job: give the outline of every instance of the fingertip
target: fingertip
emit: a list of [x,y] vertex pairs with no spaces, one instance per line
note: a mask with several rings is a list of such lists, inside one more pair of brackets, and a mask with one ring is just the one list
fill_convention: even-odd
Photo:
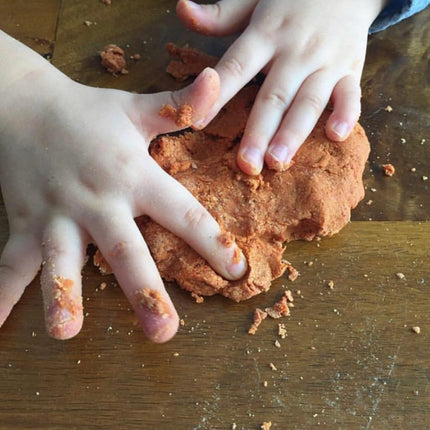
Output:
[[236,246],[234,252],[232,262],[228,265],[227,270],[229,275],[226,279],[233,280],[237,280],[243,277],[246,273],[248,269],[248,264],[245,256],[238,246]]
[[183,23],[186,27],[192,31],[203,34],[208,34],[209,32],[206,27],[198,16],[198,14],[202,9],[200,5],[189,0],[179,0],[176,6],[176,12],[179,18]]
[[163,343],[173,338],[177,331],[179,326],[179,317],[172,303],[169,298],[164,296],[160,291],[148,288],[143,288],[135,292],[132,304],[146,336],[154,343]]
[[193,108],[192,121],[192,127],[196,129],[204,128],[210,120],[208,116],[217,100],[220,93],[220,78],[218,74],[214,69],[207,67],[200,73],[192,85],[190,97],[190,104]]
[[284,144],[274,144],[269,147],[265,155],[265,162],[269,168],[278,172],[282,172],[287,170],[291,166],[292,158],[295,154],[291,150],[291,149]]
[[331,116],[327,122],[325,129],[327,137],[331,140],[338,142],[341,142],[347,139],[355,125],[357,121],[354,122],[346,120],[334,118]]
[[50,336],[55,339],[60,340],[66,340],[70,339],[74,337],[81,331],[83,323],[83,317],[77,318],[62,323],[58,322],[54,323],[51,325],[47,323],[47,331]]
[[179,326],[179,318],[176,314],[175,318],[171,317],[167,320],[164,320],[160,318],[151,320],[147,320],[143,326],[143,329],[148,339],[155,343],[164,343],[172,339],[176,334],[178,330]]
[[263,156],[258,149],[251,147],[247,147],[242,145],[238,152],[237,161],[238,166],[243,172],[251,176],[255,176],[261,173],[263,166]]
[[59,276],[54,276],[51,282],[47,283],[44,279],[43,284],[45,307],[45,319],[46,329],[49,335],[55,339],[64,340],[74,337],[81,330],[83,322],[83,311],[82,298],[73,291],[75,287],[73,280],[67,278],[63,278]]

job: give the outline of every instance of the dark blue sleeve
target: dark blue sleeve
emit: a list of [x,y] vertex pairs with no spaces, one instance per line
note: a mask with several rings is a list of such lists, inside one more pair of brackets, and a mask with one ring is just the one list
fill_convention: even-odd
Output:
[[391,0],[388,5],[375,20],[370,28],[369,32],[374,33],[385,29],[390,26],[399,22],[424,9],[430,4],[430,0]]

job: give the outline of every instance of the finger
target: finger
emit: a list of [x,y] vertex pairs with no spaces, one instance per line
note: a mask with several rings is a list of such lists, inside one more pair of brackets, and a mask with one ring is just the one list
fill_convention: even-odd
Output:
[[[230,47],[220,60],[215,68],[219,75],[221,84],[219,97],[207,116],[199,125],[202,127],[206,126],[216,115],[223,106],[242,88],[258,74],[271,59],[275,53],[274,48],[271,44],[267,44],[262,36],[252,29],[249,26],[242,34]],[[258,55],[254,54],[258,51]]]
[[70,219],[56,216],[47,227],[44,232],[42,247],[43,263],[41,278],[41,284],[44,303],[46,328],[49,335],[57,339],[68,339],[76,335],[82,327],[83,317],[81,271],[84,264],[86,252],[86,244],[85,236],[81,229]]
[[42,259],[39,245],[35,237],[31,235],[22,233],[13,233],[10,237],[4,248],[0,261],[0,327],[1,327],[15,305],[19,300],[28,284],[34,279],[40,267]]
[[246,173],[250,175],[255,175],[259,174],[263,166],[264,156],[267,149],[293,99],[299,88],[304,71],[292,69],[288,63],[280,62],[274,64],[258,93],[252,109],[243,135],[238,153],[238,157],[237,161],[240,168]]
[[183,23],[191,30],[202,34],[214,36],[226,36],[240,31],[247,25],[258,0],[221,0],[214,4],[200,5],[192,1],[186,0],[179,0],[176,7],[176,12]]
[[329,118],[326,125],[326,133],[329,138],[335,141],[342,141],[346,139],[356,124],[360,115],[361,107],[360,99],[361,97],[361,92],[359,80],[355,77],[350,75],[341,79],[334,88],[332,96],[334,109]]
[[265,156],[265,160],[269,168],[279,171],[284,170],[288,168],[294,155],[315,126],[317,122],[328,102],[333,88],[332,79],[328,73],[316,72],[306,79],[301,86],[279,128],[271,142]]
[[219,96],[220,84],[219,77],[216,71],[210,68],[205,68],[191,85],[181,90],[174,92],[165,92],[149,95],[134,95],[134,109],[140,113],[142,130],[146,135],[145,137],[149,140],[159,134],[170,132],[182,129],[193,125],[198,127],[200,121],[205,118]]
[[125,209],[117,207],[111,211],[115,216],[103,218],[92,223],[88,227],[91,234],[102,254],[111,267],[124,293],[133,307],[147,337],[151,340],[158,343],[167,341],[174,336],[178,328],[179,319],[175,309],[165,289],[161,278],[147,246],[130,213]]
[[[217,222],[189,191],[169,175],[164,172],[154,161],[152,164],[151,177],[156,178],[150,188],[146,190],[145,201],[141,210],[157,222],[189,244],[198,253],[220,274],[225,278],[231,280],[237,279],[243,276],[248,268],[245,257],[234,241],[234,237],[227,232],[222,232]],[[176,214],[173,218],[172,213]]]

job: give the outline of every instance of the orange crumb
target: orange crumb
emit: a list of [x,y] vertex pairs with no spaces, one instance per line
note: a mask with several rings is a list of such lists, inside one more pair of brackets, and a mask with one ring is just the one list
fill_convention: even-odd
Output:
[[286,261],[284,261],[285,265],[286,265],[286,269],[288,272],[288,279],[293,282],[294,281],[298,278],[299,274],[299,272],[294,268],[290,262]]
[[104,258],[100,251],[101,250],[97,250],[94,255],[93,258],[93,264],[97,267],[102,275],[112,274],[112,269],[109,264]]
[[240,249],[236,247],[234,251],[233,260],[232,260],[234,264],[239,264],[241,260],[241,253]]
[[61,337],[63,334],[62,326],[68,321],[76,319],[76,316],[83,311],[82,299],[74,296],[72,290],[74,283],[72,279],[65,278],[58,276],[53,276],[53,300],[48,313],[47,322],[48,332],[55,337]]
[[271,362],[270,364],[269,362],[269,367],[272,369],[270,370],[277,371],[277,369],[275,365]]
[[267,312],[264,311],[258,308],[257,307],[254,311],[253,322],[252,326],[249,328],[248,333],[254,335],[258,329],[259,326],[262,322],[267,316]]
[[283,339],[285,339],[287,337],[287,333],[285,324],[281,323],[279,324],[278,325],[278,335]]
[[395,167],[391,164],[383,164],[382,167],[385,175],[390,177],[394,175],[395,171]]
[[137,53],[132,55],[131,54],[130,58],[135,61],[137,61],[141,59],[141,55]]
[[161,295],[158,291],[146,288],[136,291],[135,295],[139,306],[143,307],[147,309],[153,313],[159,315],[163,318],[168,318],[170,315],[170,308],[168,304],[164,301]]
[[124,74],[129,73],[126,69],[126,63],[125,59],[124,52],[121,48],[114,44],[111,44],[104,47],[103,51],[100,52],[101,62],[102,66],[109,72],[113,74],[119,73]]
[[106,5],[111,5],[112,1],[110,0],[102,0],[102,3]]
[[192,118],[193,110],[192,106],[185,104],[182,105],[177,109],[168,103],[167,105],[163,105],[159,111],[159,114],[161,117],[170,119],[175,122],[177,126],[182,128],[189,127],[192,123]]
[[289,316],[290,314],[289,305],[292,307],[291,305],[294,299],[290,290],[284,291],[284,296],[280,300],[270,307],[266,308],[265,311],[271,318],[277,319],[283,316]]
[[234,245],[235,241],[235,236],[230,232],[226,232],[224,233],[220,233],[222,234],[218,237],[218,241],[224,246],[228,248]]
[[192,292],[191,295],[195,300],[196,303],[200,304],[204,302],[204,298],[198,294],[194,292]]

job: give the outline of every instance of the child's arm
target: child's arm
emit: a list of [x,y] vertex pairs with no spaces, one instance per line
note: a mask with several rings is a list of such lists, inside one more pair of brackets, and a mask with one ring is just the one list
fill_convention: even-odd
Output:
[[369,28],[388,0],[223,0],[211,5],[199,5],[187,0],[178,0],[177,11],[180,17],[191,29],[208,35],[224,35],[243,30],[241,34],[224,55],[216,67],[221,79],[221,95],[207,119],[207,123],[225,103],[259,72],[263,70],[267,76],[255,102],[244,133],[238,155],[238,162],[243,171],[249,174],[259,174],[265,161],[272,169],[281,170],[287,168],[293,156],[311,131],[330,99],[333,103],[333,111],[326,125],[327,136],[336,141],[342,141],[347,137],[360,115],[360,80],[364,62]]
[[207,115],[219,93],[219,78],[215,71],[207,68],[190,87],[175,93],[166,92],[152,95],[136,95],[120,91],[87,87],[72,81],[35,53],[5,34],[0,32],[0,159],[0,184],[9,220],[10,236],[0,259],[0,327],[42,265],[41,275],[47,328],[52,337],[66,339],[78,333],[82,325],[81,272],[88,242],[94,241],[110,264],[124,292],[133,306],[148,337],[157,342],[169,340],[177,330],[178,316],[164,288],[163,283],[146,245],[134,221],[134,217],[146,214],[190,244],[225,278],[234,279],[244,274],[246,262],[233,264],[235,245],[226,249],[218,239],[220,229],[217,223],[189,192],[160,168],[148,154],[149,141],[158,134],[179,129],[172,121],[157,114],[163,104],[190,104],[193,108],[193,123]]

